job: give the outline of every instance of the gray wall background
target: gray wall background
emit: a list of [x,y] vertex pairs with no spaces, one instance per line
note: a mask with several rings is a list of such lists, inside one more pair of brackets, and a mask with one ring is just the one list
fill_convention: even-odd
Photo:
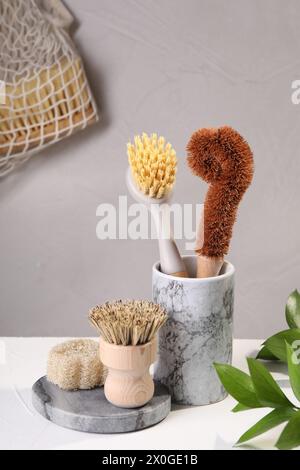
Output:
[[235,337],[265,337],[284,327],[284,305],[289,292],[300,285],[299,218],[300,187],[299,182],[300,107],[291,103],[291,82],[300,78],[300,2],[295,0],[68,0],[67,4],[80,22],[74,39],[84,57],[88,76],[103,118],[98,125],[48,149],[0,183],[0,306],[1,310],[0,335],[33,336],[92,335],[93,331],[87,321],[87,308],[111,298],[151,296],[151,267],[157,256],[157,244],[153,241],[99,241],[96,237],[96,208],[102,202],[117,203],[119,194],[126,194],[124,175],[127,165],[125,142],[135,133],[157,130],[173,143],[180,159],[175,201],[183,203],[202,202],[207,187],[190,173],[185,163],[185,146],[190,135],[196,128],[228,124],[238,129],[248,140],[254,151],[256,166],[255,181],[242,202],[229,257],[236,267]]

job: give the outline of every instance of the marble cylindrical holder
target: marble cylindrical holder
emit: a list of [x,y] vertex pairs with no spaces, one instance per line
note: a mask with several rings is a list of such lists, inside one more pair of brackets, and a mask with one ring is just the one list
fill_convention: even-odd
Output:
[[114,405],[123,408],[134,408],[143,406],[152,399],[154,392],[154,383],[149,371],[150,365],[155,361],[157,353],[157,336],[151,341],[143,345],[131,346],[126,346],[111,344],[100,338],[100,358],[107,368],[107,377],[104,386],[104,392],[107,400]]
[[231,364],[232,354],[232,336],[234,292],[234,266],[226,260],[219,275],[211,278],[196,278],[196,265],[197,255],[183,257],[190,278],[180,278],[164,274],[160,270],[159,262],[154,263],[152,281],[153,301],[165,308],[168,314],[168,320],[159,332],[159,347],[158,360],[155,365],[154,372],[154,378],[167,386],[171,395],[173,402],[186,405],[205,405],[217,402],[224,399],[227,395],[217,376],[214,367],[214,362]]

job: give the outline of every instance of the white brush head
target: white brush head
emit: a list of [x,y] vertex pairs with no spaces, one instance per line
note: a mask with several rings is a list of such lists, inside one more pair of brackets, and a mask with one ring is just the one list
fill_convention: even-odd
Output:
[[174,274],[180,276],[186,276],[185,267],[173,238],[171,231],[170,218],[170,213],[167,202],[170,200],[175,181],[177,166],[177,161],[176,154],[170,143],[165,141],[164,137],[159,137],[155,134],[148,135],[144,133],[134,138],[134,144],[128,143],[127,148],[129,167],[127,171],[126,180],[129,192],[134,199],[138,202],[146,205],[150,210],[156,227],[159,244],[160,259],[161,271],[167,274]]
[[132,175],[132,173],[130,167],[128,167],[126,177],[126,181],[128,189],[128,190],[130,194],[136,202],[142,203],[147,205],[156,204],[160,204],[167,203],[170,199],[172,195],[172,190],[163,197],[158,199],[150,197],[142,192],[137,186],[137,185]]

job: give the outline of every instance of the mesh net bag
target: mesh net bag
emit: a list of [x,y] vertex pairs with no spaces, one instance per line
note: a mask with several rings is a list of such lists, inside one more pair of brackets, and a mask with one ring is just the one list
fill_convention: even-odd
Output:
[[74,133],[77,129],[82,129],[98,119],[96,106],[88,84],[81,59],[70,38],[68,31],[74,19],[60,0],[0,0],[0,177],[13,170],[16,165],[44,147]]

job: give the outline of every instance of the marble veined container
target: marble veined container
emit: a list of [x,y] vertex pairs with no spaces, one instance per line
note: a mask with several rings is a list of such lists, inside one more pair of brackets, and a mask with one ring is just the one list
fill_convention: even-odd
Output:
[[161,328],[159,336],[159,349],[158,360],[155,365],[154,374],[155,379],[167,386],[171,395],[173,402],[186,405],[205,405],[217,402],[224,399],[227,395],[216,374],[213,363],[217,362],[230,364],[232,356],[232,336],[234,292],[234,266],[226,260],[219,275],[215,277],[199,279],[195,277],[196,271],[196,255],[183,257],[190,278],[180,278],[164,274],[160,270],[159,262],[154,264],[152,281],[153,301],[163,306],[168,314],[168,322]]

